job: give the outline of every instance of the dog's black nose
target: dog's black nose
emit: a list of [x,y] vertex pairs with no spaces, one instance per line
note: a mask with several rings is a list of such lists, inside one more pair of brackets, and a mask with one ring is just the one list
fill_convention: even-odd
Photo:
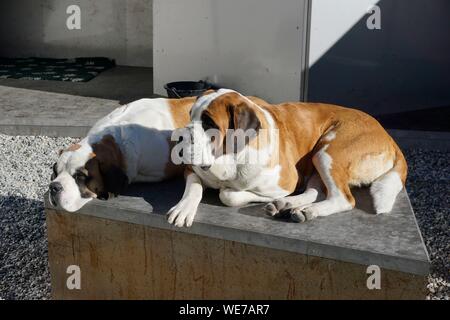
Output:
[[209,170],[211,166],[212,165],[203,165],[205,166],[201,166],[200,168],[205,171]]
[[49,187],[51,195],[56,195],[62,191],[63,190],[63,186],[58,182],[52,182]]

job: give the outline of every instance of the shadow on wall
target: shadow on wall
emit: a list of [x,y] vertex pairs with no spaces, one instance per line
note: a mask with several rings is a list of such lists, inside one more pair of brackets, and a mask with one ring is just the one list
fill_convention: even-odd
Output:
[[[369,30],[365,24],[370,14],[365,15],[309,69],[308,100],[333,103],[358,108],[374,115],[404,112],[420,109],[446,106],[450,106],[450,40],[448,33],[450,26],[448,15],[450,11],[450,2],[446,0],[437,0],[426,2],[418,0],[398,0],[394,1],[382,0],[377,3],[381,10],[381,30]],[[329,24],[316,26],[320,29],[333,28],[333,21],[339,22],[339,16],[335,16]]]

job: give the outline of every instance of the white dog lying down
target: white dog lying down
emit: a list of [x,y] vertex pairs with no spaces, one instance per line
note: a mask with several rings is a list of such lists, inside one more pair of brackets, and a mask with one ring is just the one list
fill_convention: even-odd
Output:
[[[180,99],[142,99],[120,107],[100,120],[92,127],[87,136],[77,144],[71,146],[66,150],[61,151],[59,159],[53,168],[53,174],[49,189],[49,201],[54,206],[70,212],[77,211],[88,202],[94,198],[107,199],[112,195],[116,195],[122,192],[129,183],[138,182],[158,182],[176,176],[182,176],[185,168],[181,165],[175,165],[171,159],[171,147],[175,144],[171,140],[173,129],[185,127],[190,121],[189,114],[196,97]],[[259,103],[265,103],[258,98],[248,97]]]
[[51,204],[64,210],[72,212],[77,210],[94,198],[107,199],[111,196],[121,193],[128,184],[134,182],[154,182],[163,180],[176,175],[183,175],[184,166],[174,166],[170,159],[171,134],[174,129],[186,126],[189,121],[189,112],[196,98],[174,99],[142,99],[120,107],[96,123],[85,138],[78,143],[61,152],[58,160],[53,167],[53,174],[49,189],[49,199]]
[[[219,189],[221,202],[229,206],[239,206],[254,202],[270,202],[265,208],[268,213],[275,217],[287,216],[298,222],[349,210],[355,206],[355,200],[350,190],[352,186],[369,185],[376,213],[387,213],[391,211],[397,195],[404,186],[407,174],[407,165],[404,157],[398,146],[377,121],[370,116],[360,111],[332,105],[308,103],[287,103],[276,105],[254,102],[236,92],[228,90],[221,90],[201,96],[191,109],[191,122],[188,127],[192,137],[189,146],[184,153],[185,163],[192,163],[192,159],[198,159],[193,164],[186,167],[186,189],[181,201],[169,211],[168,220],[177,226],[191,226],[205,187]],[[244,132],[250,132],[242,147],[235,147],[235,138],[231,139],[227,131],[240,129]],[[304,190],[302,194],[285,197],[297,190]],[[245,159],[257,159],[252,163],[247,163]],[[327,194],[321,199],[324,190]]]

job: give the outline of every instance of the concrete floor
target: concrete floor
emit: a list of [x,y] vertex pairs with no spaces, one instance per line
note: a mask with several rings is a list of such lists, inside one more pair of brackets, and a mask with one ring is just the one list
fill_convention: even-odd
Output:
[[77,83],[57,81],[41,81],[9,79],[0,79],[0,132],[12,135],[29,135],[70,136],[79,137],[84,136],[87,131],[98,119],[107,114],[120,105],[145,97],[153,97],[153,74],[151,68],[144,68],[119,66],[102,73],[91,81]]
[[113,68],[103,72],[90,81],[85,82],[43,81],[15,79],[0,79],[0,86],[26,89],[88,97],[92,97],[119,101],[121,105],[145,97],[151,97],[153,94],[153,68],[118,66]]

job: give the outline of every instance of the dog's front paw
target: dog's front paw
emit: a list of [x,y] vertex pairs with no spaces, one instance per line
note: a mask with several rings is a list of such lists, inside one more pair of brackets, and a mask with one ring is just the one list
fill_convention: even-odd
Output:
[[289,218],[291,214],[290,212],[291,206],[292,208],[291,203],[283,199],[278,199],[264,206],[264,211],[265,209],[266,214],[275,218]]
[[301,223],[311,220],[317,217],[317,213],[315,211],[314,207],[300,207],[298,208],[294,208],[289,210],[291,215],[290,216],[292,221],[296,222]]
[[184,226],[189,227],[192,225],[198,206],[194,204],[188,199],[183,199],[175,206],[171,208],[167,214],[169,224],[173,224],[178,227],[182,227]]

